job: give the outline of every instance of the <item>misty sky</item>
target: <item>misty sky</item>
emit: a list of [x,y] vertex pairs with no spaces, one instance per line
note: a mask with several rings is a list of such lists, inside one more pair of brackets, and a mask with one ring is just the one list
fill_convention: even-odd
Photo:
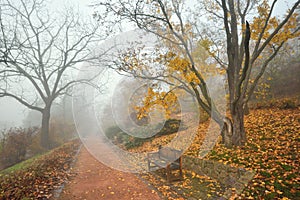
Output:
[[[5,97],[6,98],[0,98],[0,130],[4,128],[8,128],[12,126],[22,126],[22,122],[24,118],[26,116],[29,109],[16,101],[14,99]],[[92,3],[92,0],[49,0],[50,3],[51,1],[51,8],[61,10],[62,8],[63,10],[65,5],[73,5],[81,14],[90,15],[91,15],[93,11],[92,9],[87,6]]]
[[[14,100],[10,98],[0,98],[0,131],[2,128],[9,128],[7,127],[14,126],[22,126],[22,121],[26,115],[29,109],[25,107]],[[63,9],[65,4],[66,5],[74,5],[75,8],[78,8],[79,12],[86,15],[92,14],[93,10],[86,5],[88,5],[94,2],[97,2],[97,0],[52,0],[51,3],[51,7],[55,9]],[[275,15],[282,15],[284,10],[286,9],[286,5],[291,3],[294,1],[282,0],[278,0],[278,4],[275,8]],[[7,124],[6,127],[5,126],[4,124]]]

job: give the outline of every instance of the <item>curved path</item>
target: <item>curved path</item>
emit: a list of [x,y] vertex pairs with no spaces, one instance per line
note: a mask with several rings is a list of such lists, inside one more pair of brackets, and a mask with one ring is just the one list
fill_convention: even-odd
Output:
[[75,200],[79,199],[92,200],[102,199],[113,200],[144,200],[146,199],[157,200],[161,199],[157,193],[153,190],[145,183],[136,176],[134,174],[122,172],[110,168],[101,163],[92,156],[86,149],[87,148],[82,147],[80,151],[76,162],[72,170],[76,174],[65,186],[59,198],[61,200]]

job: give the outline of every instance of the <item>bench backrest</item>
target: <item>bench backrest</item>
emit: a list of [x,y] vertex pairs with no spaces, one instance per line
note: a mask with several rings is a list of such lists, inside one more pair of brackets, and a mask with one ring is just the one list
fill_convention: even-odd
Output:
[[170,161],[178,159],[181,156],[182,152],[183,151],[174,149],[168,147],[164,147],[164,148],[159,149],[159,157],[162,159],[168,160]]

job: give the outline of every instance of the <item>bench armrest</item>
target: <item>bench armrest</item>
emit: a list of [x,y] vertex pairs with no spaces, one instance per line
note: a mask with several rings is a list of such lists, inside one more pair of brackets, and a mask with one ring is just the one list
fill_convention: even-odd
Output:
[[147,158],[148,160],[152,159],[156,159],[159,158],[159,152],[149,152],[151,153],[147,153]]

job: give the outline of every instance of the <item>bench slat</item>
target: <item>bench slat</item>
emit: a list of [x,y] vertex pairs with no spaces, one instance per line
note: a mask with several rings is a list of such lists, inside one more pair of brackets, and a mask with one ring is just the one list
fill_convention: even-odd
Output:
[[148,162],[148,168],[150,172],[152,170],[150,169],[164,168],[166,169],[167,179],[168,182],[170,182],[171,171],[174,170],[179,170],[180,174],[180,179],[182,179],[182,160],[181,156],[182,152],[183,151],[175,149],[168,147],[164,147],[166,148],[161,148],[156,152],[152,152],[147,154]]

